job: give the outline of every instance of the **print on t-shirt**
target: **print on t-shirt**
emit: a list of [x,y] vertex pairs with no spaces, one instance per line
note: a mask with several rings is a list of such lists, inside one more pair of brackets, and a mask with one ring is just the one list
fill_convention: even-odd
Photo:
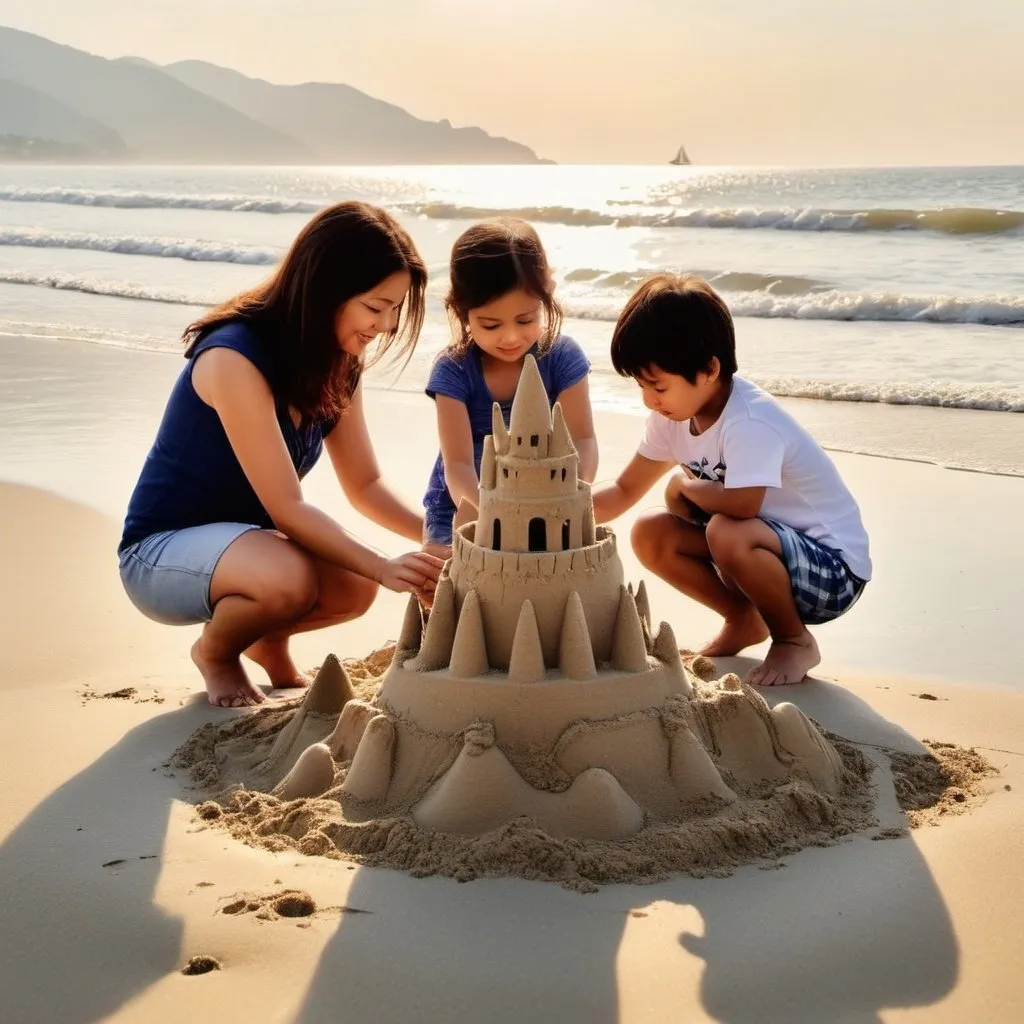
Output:
[[726,466],[723,462],[719,461],[709,470],[709,459],[704,455],[699,462],[695,459],[688,463],[687,467],[694,475],[698,479],[724,483],[726,470]]

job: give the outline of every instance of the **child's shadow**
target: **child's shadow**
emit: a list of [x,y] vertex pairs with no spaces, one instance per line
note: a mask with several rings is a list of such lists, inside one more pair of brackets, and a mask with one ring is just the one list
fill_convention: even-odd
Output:
[[209,718],[210,708],[198,696],[194,704],[144,722],[125,735],[117,744],[43,800],[0,846],[0,876],[3,888],[3,909],[0,919],[0,1016],[5,1021],[83,1023],[101,1020],[179,966],[182,922],[157,908],[154,899],[172,800],[183,797],[180,781],[166,777],[161,765],[182,740]]
[[[880,827],[829,848],[805,850],[780,862],[753,864],[722,880],[679,877],[647,887],[614,886],[585,897],[547,884],[491,879],[464,884],[369,869],[360,870],[342,901],[367,913],[345,914],[335,938],[326,946],[297,1020],[301,1024],[364,1018],[383,1024],[409,1020],[480,1020],[489,1023],[558,1020],[606,1024],[619,1020],[623,1009],[658,1006],[679,1008],[666,1019],[685,1019],[685,1008],[698,998],[708,1017],[729,1022],[877,1021],[885,1008],[931,1004],[951,989],[957,975],[958,949],[945,904],[912,837],[876,842],[869,837],[887,827],[903,828],[884,754],[865,745],[878,765]],[[832,684],[817,683],[765,693],[770,702],[792,700],[825,726],[853,723],[859,742],[919,752],[925,748],[854,695]],[[657,927],[659,901],[695,907],[703,920],[703,935]],[[651,907],[645,920],[631,922],[627,942],[649,943],[643,953],[620,958],[630,910]],[[627,1008],[617,982],[619,964],[642,964],[642,978],[633,966]],[[719,669],[747,669],[737,662]],[[695,971],[692,955],[704,961]]]

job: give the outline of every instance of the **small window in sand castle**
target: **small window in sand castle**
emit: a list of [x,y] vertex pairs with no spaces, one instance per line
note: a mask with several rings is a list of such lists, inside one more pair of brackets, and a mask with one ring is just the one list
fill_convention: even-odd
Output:
[[562,540],[563,550],[568,550],[570,546],[570,520],[566,519],[563,523],[562,528]]
[[547,551],[546,528],[546,524],[543,518],[538,517],[530,520],[528,530],[529,551]]
[[492,548],[495,550],[501,550],[501,525],[500,520],[495,519],[493,523],[492,538]]
[[563,482],[566,480],[567,473],[567,469],[563,467],[561,471],[561,478]]
[[503,477],[507,479],[509,475],[509,472],[508,467],[503,467]]
[[556,471],[555,469],[551,469],[550,474],[551,479],[554,480],[556,475]]
[[539,435],[535,434],[530,436],[530,443],[531,447],[539,447]]

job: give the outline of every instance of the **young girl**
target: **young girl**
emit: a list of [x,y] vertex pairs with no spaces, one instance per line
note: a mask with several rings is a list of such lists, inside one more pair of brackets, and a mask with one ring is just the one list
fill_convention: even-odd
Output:
[[589,363],[578,343],[560,333],[562,312],[553,294],[554,286],[544,249],[534,228],[519,219],[499,218],[469,227],[454,243],[450,268],[450,289],[445,303],[453,329],[453,342],[435,361],[426,390],[435,401],[441,450],[432,473],[424,501],[426,511],[424,540],[426,549],[445,556],[451,544],[453,517],[462,498],[479,507],[479,472],[484,438],[491,432],[493,402],[499,402],[506,424],[526,355],[534,354],[551,403],[559,402],[580,457],[579,477],[591,483],[597,471],[598,453],[588,393]]
[[128,509],[119,552],[121,578],[131,600],[146,616],[168,624],[206,623],[191,652],[213,705],[236,707],[263,701],[239,660],[243,652],[266,671],[273,686],[296,686],[302,682],[288,649],[290,635],[357,618],[370,607],[379,586],[428,596],[443,564],[438,558],[418,551],[390,559],[367,547],[303,498],[300,481],[327,448],[341,487],[355,509],[401,536],[419,542],[424,521],[383,483],[367,431],[360,382],[367,346],[382,335],[377,358],[400,337],[399,353],[414,347],[423,319],[426,269],[409,236],[386,212],[362,203],[346,202],[320,212],[300,233],[276,273],[266,283],[236,297],[186,328],[186,365],[176,383]]

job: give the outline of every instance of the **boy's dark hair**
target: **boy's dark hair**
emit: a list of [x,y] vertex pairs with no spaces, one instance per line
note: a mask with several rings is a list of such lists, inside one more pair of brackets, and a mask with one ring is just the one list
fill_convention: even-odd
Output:
[[484,306],[510,292],[520,288],[538,299],[544,309],[546,328],[539,345],[542,352],[560,335],[563,312],[554,295],[554,282],[543,245],[533,227],[521,219],[502,217],[477,223],[462,233],[453,245],[450,266],[450,288],[444,304],[451,323],[453,339],[448,351],[455,356],[463,356],[473,344],[467,329],[469,311]]
[[721,380],[728,382],[737,371],[733,320],[726,303],[705,280],[694,274],[679,275],[665,273],[652,276],[643,281],[627,302],[616,323],[611,342],[611,360],[616,371],[623,376],[638,377],[656,367],[665,372],[681,376],[695,384],[698,373],[706,371],[714,356],[719,360]]
[[192,323],[184,331],[185,356],[190,359],[197,344],[220,325],[240,321],[250,324],[268,350],[277,374],[277,396],[299,412],[304,424],[317,419],[335,419],[347,406],[358,385],[364,367],[363,362],[338,348],[335,320],[341,307],[353,297],[368,292],[394,273],[408,271],[412,283],[393,330],[382,337],[369,364],[378,361],[398,338],[397,355],[411,355],[423,323],[427,270],[408,233],[384,210],[359,201],[346,201],[318,212],[302,229],[274,274],[256,287],[237,295]]

